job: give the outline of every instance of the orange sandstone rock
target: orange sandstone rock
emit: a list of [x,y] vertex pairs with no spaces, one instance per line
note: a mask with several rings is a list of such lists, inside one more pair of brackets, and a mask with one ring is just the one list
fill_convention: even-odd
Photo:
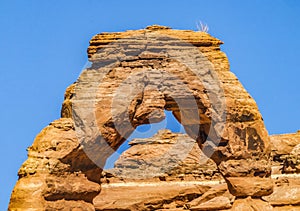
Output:
[[[187,30],[177,30],[155,25],[144,29],[113,33],[103,33],[96,35],[91,39],[87,54],[93,66],[84,70],[77,82],[67,89],[61,112],[62,118],[55,121],[41,131],[28,151],[28,159],[20,168],[18,181],[11,196],[9,210],[142,210],[189,209],[188,204],[194,200],[193,209],[267,210],[272,208],[270,203],[257,198],[238,198],[233,202],[234,198],[231,194],[237,197],[259,197],[271,194],[270,139],[255,101],[249,94],[230,70],[227,56],[219,49],[222,42],[206,33]],[[101,168],[107,159],[126,139],[138,125],[161,121],[164,117],[164,110],[172,111],[177,120],[183,125],[189,137],[185,139],[183,135],[174,135],[192,146],[186,158],[181,160],[170,152],[169,159],[180,163],[163,179],[159,178],[157,187],[152,181],[145,185],[142,181],[131,181],[131,187],[119,182],[101,185]],[[123,154],[117,166],[136,166],[136,161],[143,158],[148,159],[167,152],[172,145],[172,134],[167,133],[165,140],[166,144],[160,152],[149,145],[149,151],[144,147],[135,143],[129,151]],[[205,186],[198,180],[204,173],[199,166],[195,157],[197,153],[201,154],[200,148],[211,160],[212,165],[211,172],[217,170],[227,181],[229,190],[222,189],[224,194],[214,192],[211,188],[222,180],[206,181]],[[183,183],[169,178],[177,178],[182,175]],[[282,153],[291,153],[289,146]],[[280,149],[275,149],[276,153],[282,155]],[[157,142],[152,145],[163,145],[163,142]],[[159,162],[151,164],[159,165]]]

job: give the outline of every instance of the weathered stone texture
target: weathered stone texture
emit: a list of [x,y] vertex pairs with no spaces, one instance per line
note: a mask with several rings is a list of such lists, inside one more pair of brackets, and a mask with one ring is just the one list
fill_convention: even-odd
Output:
[[[76,172],[74,168],[76,165],[64,161],[68,155],[72,154],[73,151],[78,151],[80,147],[75,134],[72,118],[62,118],[53,122],[41,131],[37,136],[32,146],[28,148],[28,158],[19,170],[19,180],[12,193],[9,210],[66,210],[72,207],[76,208],[85,206],[87,210],[93,210],[91,204],[92,200],[100,191],[100,185],[88,179],[84,172],[91,166],[95,170],[95,164],[91,163],[87,163],[87,159],[84,154],[77,153],[78,157],[73,159],[73,163],[78,163],[82,160],[85,160],[86,167],[81,170]],[[99,174],[101,173],[94,170],[94,173]],[[87,202],[91,205],[84,206]],[[67,208],[63,207],[66,205],[70,207]],[[80,202],[85,201],[86,203]]]
[[290,134],[274,135],[270,136],[271,140],[272,151],[271,153],[273,158],[272,169],[278,173],[300,173],[300,131],[296,132],[298,133]]
[[[292,178],[287,178],[285,183],[278,179],[270,180],[272,159],[273,172],[286,173],[299,173],[299,133],[287,135],[271,136],[271,142],[256,103],[230,70],[227,56],[219,49],[222,42],[206,33],[186,30],[173,30],[169,28],[155,25],[145,29],[113,33],[102,33],[92,37],[88,51],[88,56],[93,65],[84,71],[76,83],[70,86],[66,91],[61,113],[62,118],[51,123],[36,138],[32,146],[28,148],[28,158],[19,170],[19,179],[12,194],[8,210],[211,210],[299,210],[299,185]],[[99,166],[104,166],[106,159],[121,145],[138,125],[162,121],[164,117],[164,110],[172,111],[175,117],[185,128],[187,135],[177,134],[165,131],[150,139],[131,141],[131,148],[122,155],[114,169],[103,173]],[[191,147],[185,158],[181,160],[180,153],[173,151],[164,157],[169,164],[175,163],[175,166],[162,166],[163,174],[150,180],[142,177],[139,172],[132,173],[130,168],[151,170],[153,166],[159,166],[162,162],[154,159],[168,151],[177,141],[182,142]],[[206,154],[210,159],[204,164],[198,164]],[[92,136],[83,137],[86,132],[91,132]],[[192,70],[191,66],[196,63],[198,68]],[[185,146],[180,144],[179,151],[183,151]],[[90,157],[86,152],[92,152],[94,156]],[[222,117],[226,120],[222,128]],[[136,177],[128,179],[128,175]],[[179,58],[185,58],[184,63]]]
[[115,167],[104,171],[104,178],[103,182],[108,183],[119,180],[126,181],[134,181],[138,180],[149,181],[192,181],[196,180],[200,181],[205,180],[222,180],[222,177],[217,168],[216,164],[210,159],[203,154],[195,140],[191,138],[186,134],[174,133],[168,130],[161,130],[157,134],[150,138],[146,139],[135,139],[129,142],[130,148],[122,153],[118,160],[115,163]]
[[[226,177],[243,177],[247,176],[260,177],[259,181],[265,180],[269,184],[270,168],[269,158],[270,148],[269,138],[260,113],[255,102],[235,77],[229,70],[228,60],[219,47],[222,42],[206,33],[180,30],[173,30],[163,27],[155,26],[142,30],[119,33],[101,33],[92,38],[88,51],[90,59],[93,63],[92,67],[83,72],[75,89],[77,96],[75,102],[76,117],[81,117],[82,125],[78,125],[82,131],[92,131],[90,136],[96,136],[95,140],[100,140],[100,145],[92,151],[94,161],[104,165],[106,158],[110,155],[109,148],[116,149],[125,141],[125,137],[131,133],[139,125],[148,123],[161,121],[164,117],[164,109],[172,111],[174,115],[181,123],[189,136],[196,140],[202,151],[212,159],[219,167],[220,172]],[[91,99],[93,95],[89,95],[92,90],[98,91],[95,97],[97,103],[88,105],[83,99]],[[91,120],[91,115],[86,115],[87,111],[95,109],[95,122]],[[94,81],[99,79],[101,82],[98,87],[97,82],[87,85],[87,81]],[[229,166],[234,169],[234,173],[229,172],[224,166]],[[198,69],[190,69],[193,63],[197,63]],[[94,140],[84,140],[86,145],[90,145]],[[222,118],[225,118],[224,128],[222,124]],[[116,53],[111,49],[119,49]],[[270,193],[267,189],[264,193]],[[201,75],[202,80],[197,76]],[[183,62],[179,58],[184,58]],[[223,109],[224,113],[219,111]]]

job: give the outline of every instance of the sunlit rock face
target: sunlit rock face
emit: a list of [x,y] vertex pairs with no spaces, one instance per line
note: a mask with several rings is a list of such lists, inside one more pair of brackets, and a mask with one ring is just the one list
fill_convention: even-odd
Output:
[[[234,191],[248,194],[260,194],[261,190],[269,190],[270,195],[261,197],[253,197],[246,198],[232,195],[229,191],[225,181],[219,172],[216,164],[202,153],[195,141],[185,134],[174,133],[169,130],[160,130],[157,134],[150,138],[141,138],[135,139],[129,142],[130,148],[124,151],[116,162],[114,168],[103,170],[101,179],[102,191],[94,200],[94,204],[97,210],[116,209],[126,208],[130,210],[138,209],[153,210],[151,209],[202,210],[298,210],[297,205],[300,199],[299,195],[300,191],[299,175],[286,171],[286,162],[278,160],[278,155],[286,157],[293,157],[300,141],[298,133],[271,136],[271,140],[276,139],[281,142],[280,153],[278,147],[273,145],[276,141],[272,142],[272,182],[275,187],[269,186],[262,187],[265,183],[261,184],[259,180],[248,177],[246,181],[238,177],[231,177],[226,179],[231,180],[236,180],[235,183],[240,183],[239,186],[232,187]],[[184,151],[178,145],[184,141],[188,143],[195,143],[194,147],[188,153],[184,155],[185,159],[180,158]],[[167,152],[177,144],[178,151],[174,154]],[[165,165],[166,161],[169,165]]]
[[145,181],[191,181],[195,180],[199,181],[208,180],[222,180],[222,177],[218,170],[216,165],[213,161],[203,154],[195,140],[191,138],[186,134],[177,133],[173,133],[169,130],[165,129],[166,130],[161,130],[151,138],[144,138],[134,139],[129,142],[130,148],[124,151],[115,163],[114,168],[105,170],[102,174],[104,175],[103,183],[107,183],[119,181],[136,181],[140,180]]
[[[295,207],[298,203],[298,194],[288,194],[285,199],[277,196],[282,188],[288,193],[295,193],[299,190],[297,181],[290,179],[281,179],[271,180],[271,163],[279,167],[279,173],[298,173],[297,147],[298,133],[290,136],[271,136],[271,143],[260,113],[255,102],[230,70],[227,56],[219,49],[222,42],[206,33],[187,30],[176,30],[157,25],[140,30],[112,33],[101,33],[92,37],[88,51],[88,56],[92,66],[83,71],[76,83],[67,88],[61,112],[62,118],[51,123],[38,134],[32,146],[28,148],[28,158],[19,170],[19,179],[12,194],[8,210],[156,210],[160,209],[219,210],[264,210],[281,209],[281,205]],[[115,164],[115,168],[103,172],[102,169],[108,157],[114,153],[138,126],[162,121],[165,117],[164,110],[171,111],[184,128],[187,134],[179,134],[164,130],[151,138],[131,140],[129,149],[123,153]],[[285,151],[277,145],[285,145]],[[290,203],[288,197],[296,197]],[[293,144],[289,146],[289,140],[293,140]]]

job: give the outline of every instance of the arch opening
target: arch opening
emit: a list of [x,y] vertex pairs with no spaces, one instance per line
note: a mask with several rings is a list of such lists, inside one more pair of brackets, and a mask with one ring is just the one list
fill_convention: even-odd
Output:
[[172,111],[164,110],[165,118],[161,121],[157,123],[143,124],[136,127],[136,128],[131,134],[113,154],[108,158],[107,157],[106,163],[104,167],[104,170],[114,168],[114,164],[123,152],[130,148],[129,142],[134,139],[138,138],[143,139],[152,137],[160,131],[160,130],[167,129],[174,133],[177,133],[186,134],[186,132],[183,126],[175,117],[172,113]]

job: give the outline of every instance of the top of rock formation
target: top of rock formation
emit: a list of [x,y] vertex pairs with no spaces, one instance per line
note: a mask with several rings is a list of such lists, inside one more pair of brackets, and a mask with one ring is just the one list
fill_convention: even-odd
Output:
[[93,54],[94,54],[100,49],[104,47],[108,44],[123,38],[138,36],[143,34],[152,32],[157,33],[182,40],[185,42],[190,43],[195,46],[200,47],[211,46],[217,48],[224,43],[218,39],[213,37],[206,32],[187,30],[180,30],[172,29],[166,26],[153,25],[145,28],[146,29],[134,30],[130,30],[123,32],[103,32],[96,35],[90,40],[90,44],[87,51],[88,53],[88,57],[91,58]]
[[152,26],[148,26],[144,29],[151,30],[158,30],[169,29],[173,29],[170,27],[158,25],[150,25]]
[[164,130],[159,130],[153,137],[149,138],[138,138],[134,139],[128,143],[130,144],[128,145],[133,146],[139,144],[164,144],[175,143],[177,137],[182,135],[184,134],[172,133],[170,130],[166,129],[162,129]]
[[276,155],[282,155],[291,153],[294,150],[298,147],[300,147],[300,131],[295,132],[297,133],[286,134],[272,135],[270,137],[271,139],[272,153]]

